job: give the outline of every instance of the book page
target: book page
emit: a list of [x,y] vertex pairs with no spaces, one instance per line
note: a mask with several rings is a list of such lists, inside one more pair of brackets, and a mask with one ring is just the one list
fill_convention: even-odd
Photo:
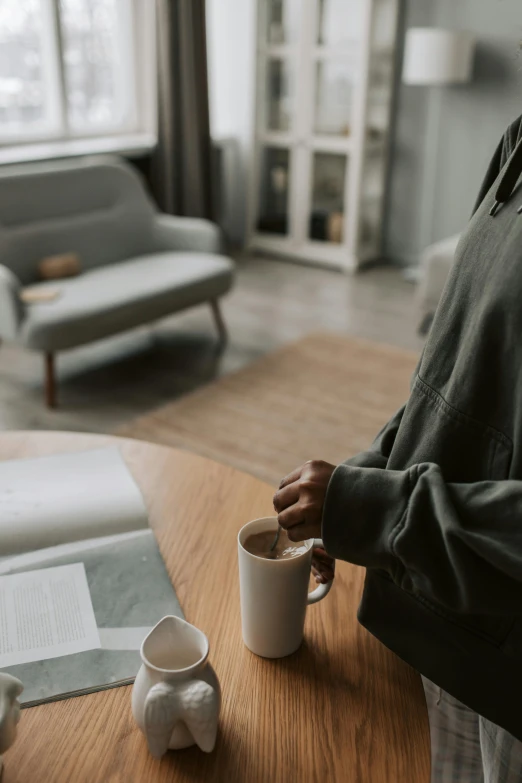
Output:
[[148,528],[147,513],[141,494],[118,449],[108,448],[29,459],[0,462],[0,555],[4,557],[74,541]]
[[155,541],[153,531],[149,528],[145,530],[140,530],[114,535],[77,541],[37,550],[5,558],[0,558],[0,576],[21,571],[35,570],[40,567],[57,564],[61,562],[83,562],[83,558],[90,552],[94,550],[111,557],[115,549],[119,548],[128,541],[151,538]]
[[101,645],[83,563],[67,565],[0,577],[0,668],[49,659],[100,648]]
[[84,566],[101,646],[73,655],[9,666],[4,671],[20,679],[25,685],[20,700],[23,707],[132,682],[141,665],[139,647],[147,634],[165,615],[175,615],[182,618],[183,614],[153,532],[149,529],[72,543],[7,558],[0,565],[0,575],[17,574],[43,569],[49,570],[82,562]]

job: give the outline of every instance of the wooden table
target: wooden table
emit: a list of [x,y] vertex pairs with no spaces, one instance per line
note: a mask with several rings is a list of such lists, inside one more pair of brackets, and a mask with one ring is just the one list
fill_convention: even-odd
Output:
[[5,433],[0,436],[0,460],[115,445],[120,448],[145,497],[153,527],[186,617],[209,636],[212,662],[221,681],[224,699],[216,750],[208,756],[196,749],[169,753],[158,762],[149,756],[144,738],[134,724],[130,707],[130,688],[126,687],[23,710],[17,744],[5,755],[5,783],[132,783],[180,781],[223,783],[429,783],[429,733],[426,709],[419,677],[357,624],[355,615],[362,585],[362,570],[342,563],[331,596],[308,610],[305,643],[299,652],[287,659],[272,661],[256,658],[242,644],[240,624],[236,540],[237,530],[249,519],[270,514],[273,488],[250,476],[191,454],[136,441],[89,435],[48,433]]

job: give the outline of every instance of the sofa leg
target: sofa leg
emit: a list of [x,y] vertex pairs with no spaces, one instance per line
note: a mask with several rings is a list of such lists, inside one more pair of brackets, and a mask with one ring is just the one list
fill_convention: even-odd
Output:
[[56,394],[55,371],[54,353],[47,353],[44,355],[45,371],[45,396],[47,407],[51,409],[56,408]]
[[211,300],[210,304],[217,329],[219,335],[220,343],[225,344],[228,338],[228,334],[226,326],[221,310],[218,300]]

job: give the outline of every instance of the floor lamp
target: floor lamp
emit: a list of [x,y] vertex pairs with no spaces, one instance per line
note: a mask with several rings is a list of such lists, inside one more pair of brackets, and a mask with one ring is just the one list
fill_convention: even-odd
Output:
[[434,87],[433,94],[430,98],[425,141],[423,187],[421,234],[421,243],[423,248],[432,243],[433,216],[435,207],[435,185],[437,177],[439,142],[442,108],[442,86],[464,84],[471,81],[475,46],[474,37],[468,32],[435,28],[412,28],[407,31],[406,36],[402,80],[405,85],[427,86]]

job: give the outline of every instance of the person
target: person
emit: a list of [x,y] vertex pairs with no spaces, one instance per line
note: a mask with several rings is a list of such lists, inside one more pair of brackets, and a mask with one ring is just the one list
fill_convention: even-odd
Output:
[[293,541],[321,536],[327,552],[315,551],[314,567],[320,581],[333,577],[333,557],[366,567],[365,585],[358,616],[362,625],[422,674],[428,707],[432,742],[432,781],[522,782],[522,117],[507,130],[491,162],[471,220],[460,241],[455,260],[412,383],[408,402],[385,426],[369,449],[337,467],[322,461],[311,461],[282,480],[273,500],[279,521]]

